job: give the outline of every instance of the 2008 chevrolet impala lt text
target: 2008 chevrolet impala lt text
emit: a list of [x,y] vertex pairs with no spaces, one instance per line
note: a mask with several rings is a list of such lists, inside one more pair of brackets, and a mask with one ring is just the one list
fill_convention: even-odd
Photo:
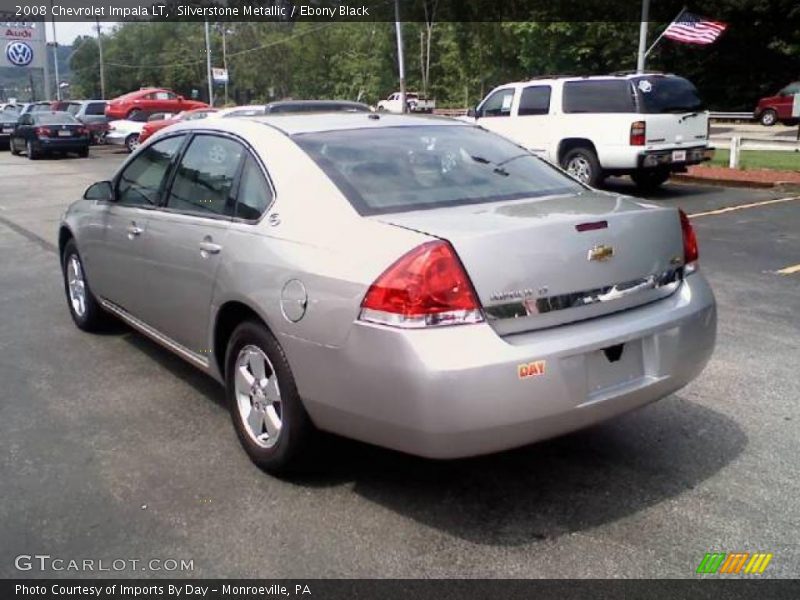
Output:
[[185,122],[164,129],[133,154],[111,180],[93,184],[68,210],[61,224],[59,243],[69,310],[78,328],[95,331],[114,315],[224,383],[236,433],[253,462],[272,472],[286,471],[307,458],[315,433],[320,429],[425,457],[453,458],[499,451],[568,432],[635,409],[679,390],[702,371],[712,352],[717,331],[714,295],[698,265],[697,241],[687,216],[677,210],[591,189],[513,143],[475,125],[440,118],[366,114],[310,114]]

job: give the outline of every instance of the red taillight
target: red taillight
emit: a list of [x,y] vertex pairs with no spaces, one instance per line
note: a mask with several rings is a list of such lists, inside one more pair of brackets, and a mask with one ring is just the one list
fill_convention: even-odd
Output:
[[679,208],[680,219],[683,239],[684,255],[684,264],[689,265],[695,262],[699,259],[699,253],[696,235],[688,217],[684,211]]
[[83,127],[78,127],[77,130],[78,135],[86,135],[90,132],[89,131],[87,128]]
[[35,130],[35,134],[39,137],[49,137],[51,133],[50,129],[46,127],[36,127]]
[[630,145],[637,146],[641,146],[645,145],[646,125],[645,121],[636,121],[631,124],[630,131]]
[[435,241],[420,245],[403,256],[385,271],[370,287],[361,304],[360,320],[401,327],[415,328],[442,325],[474,323],[484,321],[481,309],[469,278],[455,252],[448,242]]

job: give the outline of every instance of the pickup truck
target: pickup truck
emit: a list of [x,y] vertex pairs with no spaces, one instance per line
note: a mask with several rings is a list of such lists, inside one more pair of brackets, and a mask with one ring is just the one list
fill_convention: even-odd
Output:
[[[416,93],[410,92],[406,92],[406,98],[407,112],[432,112],[435,107],[435,100],[425,98]],[[386,100],[379,101],[377,105],[377,110],[395,113],[402,113],[401,96],[400,92],[396,92],[388,96]]]

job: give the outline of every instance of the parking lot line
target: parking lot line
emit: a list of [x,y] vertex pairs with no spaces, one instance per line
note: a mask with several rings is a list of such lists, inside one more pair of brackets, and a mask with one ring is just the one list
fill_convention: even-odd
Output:
[[689,214],[689,218],[695,218],[705,216],[717,215],[736,211],[764,206],[774,204],[800,200],[800,196],[795,196],[791,197],[767,200],[751,203],[733,206],[704,212]]
[[800,273],[800,263],[795,265],[791,266],[775,271],[776,274],[785,275],[789,275],[797,273]]

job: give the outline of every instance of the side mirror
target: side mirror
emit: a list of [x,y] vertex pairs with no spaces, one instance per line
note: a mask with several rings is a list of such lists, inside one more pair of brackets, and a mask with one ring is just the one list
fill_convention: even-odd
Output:
[[477,118],[477,112],[476,108],[472,107],[470,107],[467,111],[467,112],[466,116],[472,118]]
[[110,201],[112,200],[113,192],[111,181],[100,181],[89,186],[84,193],[83,198],[89,200]]

